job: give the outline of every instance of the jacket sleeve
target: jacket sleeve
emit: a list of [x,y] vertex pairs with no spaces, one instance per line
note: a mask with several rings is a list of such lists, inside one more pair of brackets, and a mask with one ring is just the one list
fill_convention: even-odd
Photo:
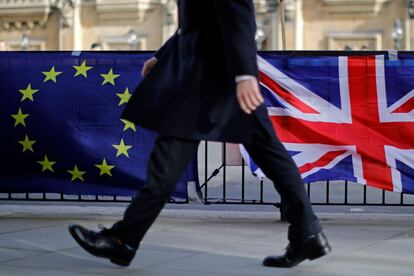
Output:
[[256,44],[255,39],[256,28],[254,6],[252,0],[215,0],[215,7],[224,43],[225,51],[232,72],[234,76],[247,75],[257,76]]
[[178,39],[178,34],[179,30],[177,30],[174,34],[174,35],[169,38],[159,49],[155,54],[155,57],[159,60],[162,56],[173,44],[174,40]]

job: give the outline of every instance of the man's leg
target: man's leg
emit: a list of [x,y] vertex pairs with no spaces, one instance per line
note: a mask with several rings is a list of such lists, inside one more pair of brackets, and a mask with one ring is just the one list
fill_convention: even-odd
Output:
[[183,172],[196,153],[198,147],[199,141],[180,139],[172,137],[158,137],[148,165],[147,180],[146,186],[139,191],[138,194],[125,211],[124,216],[122,220],[114,224],[110,231],[121,240],[132,247],[137,248],[145,234],[157,217],[175,188]]
[[148,164],[147,183],[145,187],[141,189],[137,196],[129,206],[125,212],[123,219],[115,224],[111,229],[104,229],[99,232],[92,231],[80,225],[69,225],[69,231],[72,236],[79,245],[94,256],[106,258],[117,265],[128,266],[135,255],[137,249],[141,240],[158,215],[175,188],[184,170],[196,152],[199,142],[190,140],[180,139],[169,137],[160,137],[157,140]]
[[272,180],[275,187],[283,199],[285,206],[285,212],[287,220],[290,224],[288,232],[289,245],[284,256],[271,256],[265,259],[263,264],[267,266],[286,267],[291,267],[296,265],[306,259],[314,259],[322,256],[326,254],[331,250],[326,238],[321,231],[322,230],[318,220],[313,211],[309,200],[300,174],[293,160],[275,134],[273,128],[269,119],[259,119],[255,117],[255,121],[253,125],[253,139],[251,143],[244,145],[249,154],[262,170],[266,176]]
[[253,139],[251,143],[244,145],[249,154],[262,170],[267,177],[272,180],[276,189],[286,203],[286,216],[287,220],[290,224],[288,237],[290,241],[307,237],[319,233],[321,230],[318,220],[314,214],[301,177],[296,165],[282,144],[275,135],[274,131],[271,127],[270,122],[264,122],[264,126],[256,117],[253,129]]

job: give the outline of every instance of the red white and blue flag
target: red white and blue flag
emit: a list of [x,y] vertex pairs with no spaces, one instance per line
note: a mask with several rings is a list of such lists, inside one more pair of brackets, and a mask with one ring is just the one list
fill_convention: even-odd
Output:
[[[263,53],[258,59],[261,83],[270,118],[280,139],[295,161],[305,182],[312,182],[330,180],[347,180],[378,188],[397,192],[414,193],[414,59],[412,55],[401,55],[395,60],[390,60],[387,54],[367,56],[345,56],[297,57]],[[248,164],[255,164],[249,160]]]

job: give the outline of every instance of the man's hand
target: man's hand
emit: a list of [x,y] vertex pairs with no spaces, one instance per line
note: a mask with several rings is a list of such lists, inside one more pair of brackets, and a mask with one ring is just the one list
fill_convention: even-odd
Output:
[[150,72],[153,68],[157,62],[158,60],[154,57],[153,57],[145,62],[141,73],[143,77],[146,77]]
[[251,79],[243,80],[237,83],[237,99],[241,108],[245,113],[249,114],[257,108],[261,104],[265,101],[264,100],[259,89],[258,83],[256,77]]

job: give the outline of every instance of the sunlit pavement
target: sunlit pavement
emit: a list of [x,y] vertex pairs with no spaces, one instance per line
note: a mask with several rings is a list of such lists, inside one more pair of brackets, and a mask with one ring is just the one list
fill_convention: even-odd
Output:
[[164,211],[145,238],[136,257],[129,268],[121,268],[113,265],[107,260],[93,257],[78,247],[67,232],[68,223],[78,223],[97,230],[96,224],[110,226],[122,213],[124,206],[108,206],[48,205],[44,204],[34,205],[7,204],[3,203],[0,207],[0,275],[171,275],[377,275],[413,275],[414,241],[414,214],[336,213],[318,212],[334,251],[324,258],[314,261],[306,261],[292,270],[261,267],[261,259],[267,255],[282,253],[286,244],[286,235],[287,225],[279,221],[278,213],[270,211],[256,211],[198,210],[169,208]]

